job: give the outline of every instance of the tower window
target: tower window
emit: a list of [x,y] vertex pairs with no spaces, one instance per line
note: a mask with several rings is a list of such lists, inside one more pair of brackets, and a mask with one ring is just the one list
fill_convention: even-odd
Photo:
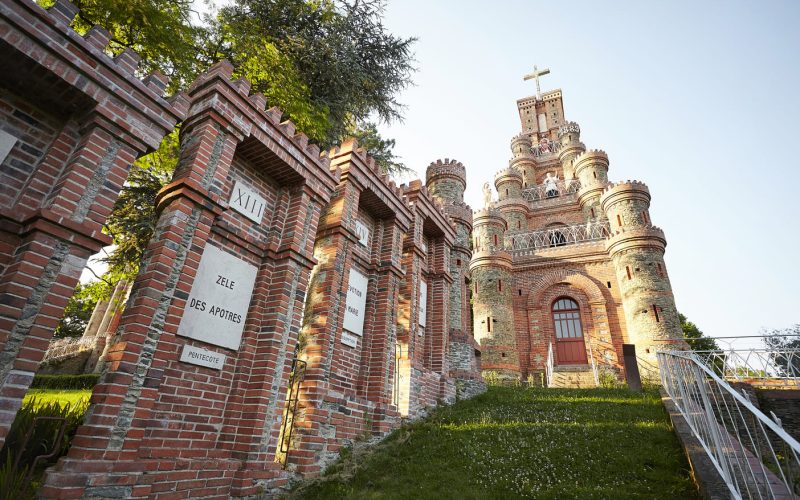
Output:
[[621,228],[622,224],[621,215],[619,214],[618,213],[616,217],[617,219],[618,224]]
[[509,196],[509,189],[504,190],[506,191],[506,196]]
[[612,288],[612,286],[610,281],[607,281],[607,288],[610,289]]
[[494,238],[494,245],[497,246],[498,244],[498,237],[495,233]]
[[659,314],[658,311],[658,307],[654,304],[653,303],[652,307],[655,317],[656,322],[660,322]]
[[456,265],[459,266],[461,266],[461,259],[457,259],[456,261]]
[[502,292],[502,280],[500,279],[497,280],[498,286],[498,291],[501,292]]
[[645,224],[650,224],[649,219],[646,211],[642,211],[641,214],[643,220]]
[[518,289],[518,295],[521,296],[522,296],[522,290],[520,289]]
[[661,277],[664,277],[664,271],[662,266],[660,263],[656,263],[658,275]]
[[626,271],[628,279],[629,280],[633,279],[632,278],[632,276],[631,271],[629,266],[626,266]]
[[595,218],[595,212],[594,208],[592,208],[590,209],[591,217],[594,218]]
[[594,179],[598,179],[597,178],[596,172],[593,172],[593,175]]
[[491,317],[489,316],[487,316],[487,321],[486,319],[487,327],[487,332],[490,333],[491,333]]
[[518,221],[518,229],[521,229],[521,221],[518,220],[517,223]]

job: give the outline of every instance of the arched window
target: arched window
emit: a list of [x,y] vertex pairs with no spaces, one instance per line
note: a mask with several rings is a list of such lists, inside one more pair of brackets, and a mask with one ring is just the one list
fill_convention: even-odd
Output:
[[575,339],[583,337],[582,328],[580,318],[580,312],[578,304],[573,300],[567,297],[563,297],[558,299],[553,303],[552,310],[555,331],[557,339]]
[[549,247],[566,246],[567,242],[565,235],[561,231],[557,230],[552,230],[549,236]]

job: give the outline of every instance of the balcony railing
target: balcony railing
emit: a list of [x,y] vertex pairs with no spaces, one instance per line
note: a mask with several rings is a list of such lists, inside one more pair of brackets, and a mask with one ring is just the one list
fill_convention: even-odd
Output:
[[603,240],[610,235],[610,227],[608,219],[600,219],[578,225],[553,227],[553,228],[523,233],[516,233],[508,236],[507,241],[510,245],[511,252],[526,251],[532,251]]
[[554,183],[546,184],[545,183],[524,189],[522,193],[523,198],[530,202],[552,199],[576,193],[580,188],[580,182],[576,179],[566,180],[560,179]]
[[557,153],[561,146],[560,142],[554,141],[544,140],[538,144],[533,145],[531,149],[534,157],[538,157],[545,156]]

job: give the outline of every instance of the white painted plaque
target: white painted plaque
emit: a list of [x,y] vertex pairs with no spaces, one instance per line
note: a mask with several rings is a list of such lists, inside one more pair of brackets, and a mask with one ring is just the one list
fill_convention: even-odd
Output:
[[202,366],[218,370],[222,370],[226,359],[225,355],[210,350],[185,344],[179,361]]
[[364,246],[368,246],[370,233],[369,228],[364,224],[356,219],[355,225],[356,233],[359,239],[359,243]]
[[11,151],[17,140],[17,138],[10,134],[0,129],[0,163],[2,163]]
[[341,340],[342,344],[346,345],[353,348],[357,347],[358,341],[358,337],[347,332],[343,330]]
[[424,281],[420,281],[420,289],[419,304],[418,308],[419,310],[418,319],[419,325],[425,327],[426,323],[427,301],[427,283]]
[[235,350],[239,348],[244,325],[254,286],[257,271],[256,267],[228,253],[208,244],[203,251],[196,276],[177,333],[179,335]]
[[346,297],[346,308],[343,323],[343,329],[359,336],[363,335],[364,318],[366,299],[368,284],[368,278],[352,268],[349,273],[349,280],[348,289]]
[[256,223],[260,224],[263,217],[266,204],[266,199],[261,196],[254,190],[239,181],[236,181],[233,188],[229,202],[230,207],[237,211]]

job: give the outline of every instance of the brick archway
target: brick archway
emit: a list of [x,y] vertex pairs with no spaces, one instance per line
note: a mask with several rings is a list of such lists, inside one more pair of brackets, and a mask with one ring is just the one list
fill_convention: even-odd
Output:
[[551,271],[534,280],[531,286],[527,301],[527,316],[530,348],[528,370],[530,372],[542,371],[546,363],[549,343],[555,338],[550,309],[551,303],[557,296],[568,296],[574,299],[579,305],[587,350],[591,350],[592,355],[597,362],[607,350],[614,351],[619,358],[618,347],[612,342],[608,324],[609,311],[608,306],[609,302],[600,285],[582,271],[574,269],[561,269]]

